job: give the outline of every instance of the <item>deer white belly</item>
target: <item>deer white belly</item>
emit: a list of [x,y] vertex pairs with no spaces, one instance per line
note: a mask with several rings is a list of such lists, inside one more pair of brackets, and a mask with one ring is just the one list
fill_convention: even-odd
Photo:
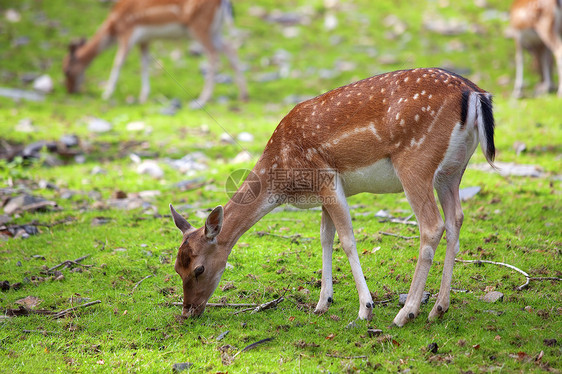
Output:
[[154,39],[180,38],[189,36],[189,32],[185,25],[178,23],[168,23],[168,24],[136,26],[129,41],[131,46],[141,42],[145,42]]
[[378,161],[371,165],[354,170],[342,173],[340,177],[343,184],[343,188],[346,196],[350,196],[361,192],[380,193],[395,193],[403,191],[402,185],[389,158],[387,158]]

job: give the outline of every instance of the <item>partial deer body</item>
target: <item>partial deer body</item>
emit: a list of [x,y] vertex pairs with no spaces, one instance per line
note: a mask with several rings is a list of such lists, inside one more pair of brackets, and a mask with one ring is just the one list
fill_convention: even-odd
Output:
[[512,5],[510,13],[511,26],[515,31],[516,53],[516,77],[514,87],[513,96],[522,98],[523,80],[523,49],[528,50],[536,61],[541,75],[541,81],[535,89],[535,94],[540,94],[555,91],[556,87],[553,77],[553,56],[556,63],[558,74],[558,96],[562,97],[562,0],[516,0]]
[[69,47],[70,54],[65,57],[63,68],[66,78],[67,92],[73,93],[78,91],[83,80],[84,71],[98,54],[116,42],[118,49],[108,82],[102,97],[106,99],[110,98],[115,89],[121,68],[132,47],[139,45],[141,52],[141,90],[139,101],[144,102],[148,97],[150,90],[148,67],[151,59],[148,48],[149,42],[155,39],[193,37],[202,45],[209,61],[209,68],[205,75],[204,87],[197,101],[197,105],[204,105],[211,97],[214,87],[220,52],[225,53],[235,73],[235,80],[239,88],[241,99],[246,100],[248,95],[245,81],[239,65],[236,49],[223,40],[222,33],[223,24],[231,21],[231,3],[227,0],[120,0],[113,8],[108,17],[90,40],[72,43]]
[[[332,274],[332,248],[336,231],[348,259],[359,296],[359,319],[372,318],[373,302],[361,268],[346,197],[362,192],[389,193],[404,191],[419,223],[420,237],[419,258],[406,303],[393,322],[400,327],[418,314],[425,284],[437,245],[446,230],[447,245],[443,276],[437,301],[429,316],[430,320],[440,316],[448,309],[454,259],[459,250],[459,233],[463,219],[459,196],[459,185],[466,166],[479,141],[488,162],[492,164],[495,153],[493,134],[494,124],[490,95],[468,80],[445,70],[435,68],[398,71],[377,76],[338,88],[297,105],[279,124],[249,176],[226,205],[214,209],[203,228],[195,229],[171,207],[175,224],[184,233],[175,267],[184,282],[184,315],[200,315],[218,284],[229,254],[239,237],[279,204],[289,203],[299,207],[322,206],[321,243],[323,252],[322,284],[316,313],[326,312],[333,299]],[[435,188],[444,212],[445,222],[441,217],[434,195]]]

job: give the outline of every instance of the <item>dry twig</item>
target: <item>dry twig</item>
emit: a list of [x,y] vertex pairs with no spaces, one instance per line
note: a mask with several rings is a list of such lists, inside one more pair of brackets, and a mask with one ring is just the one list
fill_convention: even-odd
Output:
[[267,235],[284,239],[288,239],[294,242],[299,240],[304,241],[309,241],[314,240],[314,238],[308,237],[303,237],[299,234],[291,235],[280,235],[272,233],[265,231],[257,231],[256,234],[257,236],[262,237]]
[[364,355],[356,356],[345,356],[333,354],[327,353],[326,356],[334,358],[345,359],[367,359],[368,357]]
[[273,340],[275,338],[269,337],[271,338],[266,338],[251,344],[247,346],[235,354],[232,358],[233,359],[237,357],[240,353],[250,350],[262,344]]
[[463,263],[474,263],[478,264],[483,263],[487,263],[496,265],[503,266],[510,268],[524,275],[526,279],[525,283],[517,287],[517,290],[522,290],[529,285],[530,280],[551,280],[562,281],[562,278],[552,277],[533,277],[529,276],[529,274],[522,270],[512,265],[506,263],[498,262],[483,260],[467,260],[455,259],[455,261]]
[[57,319],[63,317],[70,312],[71,312],[78,309],[101,303],[100,299],[95,301],[89,302],[81,305],[63,310],[52,315],[52,319]]
[[[208,303],[207,302],[206,307],[229,307],[236,308],[243,307],[247,308],[248,307],[255,308],[259,304],[251,303]],[[173,302],[172,305],[177,306],[183,306],[183,302]]]
[[379,231],[380,234],[390,236],[401,238],[407,240],[416,239],[419,237],[417,236],[404,236],[397,234],[387,232]]
[[149,274],[151,275],[146,276],[136,283],[132,290],[131,291],[129,295],[132,295],[141,283],[145,280],[149,278],[154,276],[154,274]]
[[66,268],[72,265],[79,266],[87,268],[87,267],[91,267],[93,265],[83,265],[79,263],[81,261],[91,256],[89,254],[78,258],[74,260],[67,260],[59,264],[52,267],[47,270],[47,274],[63,266]]

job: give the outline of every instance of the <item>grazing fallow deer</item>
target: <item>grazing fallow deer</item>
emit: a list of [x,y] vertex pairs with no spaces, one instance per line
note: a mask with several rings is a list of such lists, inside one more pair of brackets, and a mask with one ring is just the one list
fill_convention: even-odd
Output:
[[102,97],[107,100],[113,94],[121,68],[131,48],[138,43],[141,51],[141,89],[139,101],[144,102],[148,97],[150,89],[148,68],[151,59],[148,48],[149,42],[155,39],[193,37],[202,45],[209,60],[209,68],[205,75],[204,87],[197,101],[199,105],[205,104],[212,95],[219,58],[218,52],[225,53],[235,73],[235,80],[240,91],[240,98],[246,100],[248,95],[245,81],[239,65],[236,49],[223,40],[222,33],[223,23],[232,21],[232,9],[229,0],[120,0],[115,5],[107,18],[89,41],[72,42],[69,46],[69,53],[63,61],[63,70],[66,77],[66,85],[68,93],[74,93],[78,91],[82,83],[85,70],[96,56],[115,42],[119,45],[108,82]]
[[[252,171],[224,208],[220,205],[211,212],[202,228],[194,228],[170,206],[175,225],[184,233],[174,268],[183,280],[183,316],[196,316],[201,314],[219,282],[231,250],[240,237],[265,215],[280,204],[289,203],[300,208],[322,205],[321,240],[323,253],[322,282],[316,313],[326,312],[333,299],[332,272],[332,248],[336,231],[349,261],[360,300],[358,317],[365,320],[372,317],[373,302],[360,265],[346,197],[362,192],[381,193],[404,192],[419,222],[420,238],[419,258],[405,305],[395,318],[394,323],[400,327],[418,315],[425,284],[435,251],[445,230],[447,245],[442,281],[437,301],[428,318],[432,320],[442,315],[448,310],[453,267],[459,248],[459,233],[464,218],[459,198],[459,185],[468,162],[479,142],[487,160],[492,166],[495,154],[493,118],[491,96],[467,79],[438,68],[390,72],[338,88],[299,104],[281,120]],[[446,217],[443,221],[434,197],[435,188]]]
[[512,5],[510,13],[510,24],[515,31],[516,53],[516,76],[513,93],[513,97],[522,97],[523,77],[523,49],[528,50],[537,62],[541,76],[541,82],[536,86],[535,93],[541,94],[556,90],[552,75],[553,55],[556,62],[558,74],[558,96],[562,98],[562,0],[516,0]]

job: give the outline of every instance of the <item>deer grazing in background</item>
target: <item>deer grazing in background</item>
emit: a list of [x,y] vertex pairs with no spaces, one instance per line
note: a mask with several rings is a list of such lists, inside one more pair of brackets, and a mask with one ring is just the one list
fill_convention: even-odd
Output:
[[[487,160],[492,166],[495,154],[494,139],[494,121],[490,94],[482,90],[469,80],[441,69],[435,68],[398,71],[376,76],[338,88],[299,104],[281,120],[252,171],[224,208],[220,205],[211,212],[202,228],[194,228],[170,205],[175,225],[184,233],[174,268],[183,280],[183,316],[197,316],[203,313],[207,302],[218,285],[229,255],[237,240],[261,218],[280,204],[289,203],[300,208],[322,205],[321,242],[323,252],[322,283],[316,313],[325,313],[333,299],[332,272],[332,248],[336,231],[349,262],[359,296],[359,319],[371,319],[374,305],[361,268],[346,197],[362,192],[381,193],[404,192],[419,222],[420,244],[418,261],[406,303],[394,319],[395,325],[402,326],[418,315],[425,284],[437,245],[446,230],[447,247],[441,285],[436,303],[429,315],[430,320],[440,317],[448,310],[453,267],[459,248],[459,233],[464,218],[459,198],[459,185],[468,162],[479,142]],[[434,197],[435,188],[445,216],[443,221]]]
[[210,98],[214,89],[215,77],[219,60],[219,52],[225,53],[235,73],[235,80],[240,91],[240,98],[244,100],[248,97],[246,83],[240,68],[235,48],[223,40],[222,33],[223,23],[232,21],[232,9],[229,0],[120,0],[115,5],[106,19],[92,38],[87,41],[72,42],[69,47],[69,53],[63,61],[63,70],[65,74],[67,91],[72,94],[78,91],[83,80],[84,71],[98,54],[116,42],[118,47],[111,73],[102,97],[107,100],[113,94],[121,68],[131,48],[138,44],[141,51],[141,89],[139,101],[145,102],[150,92],[149,75],[149,63],[151,59],[148,48],[149,42],[155,39],[193,37],[202,45],[209,61],[209,68],[205,75],[204,87],[197,101],[197,105],[204,105]]
[[562,98],[562,0],[516,0],[512,5],[510,13],[510,24],[515,31],[516,53],[516,76],[513,93],[513,97],[522,97],[523,77],[523,49],[528,50],[537,62],[541,76],[541,81],[535,89],[535,94],[541,94],[556,90],[552,75],[553,55],[556,62],[558,75],[558,96]]

